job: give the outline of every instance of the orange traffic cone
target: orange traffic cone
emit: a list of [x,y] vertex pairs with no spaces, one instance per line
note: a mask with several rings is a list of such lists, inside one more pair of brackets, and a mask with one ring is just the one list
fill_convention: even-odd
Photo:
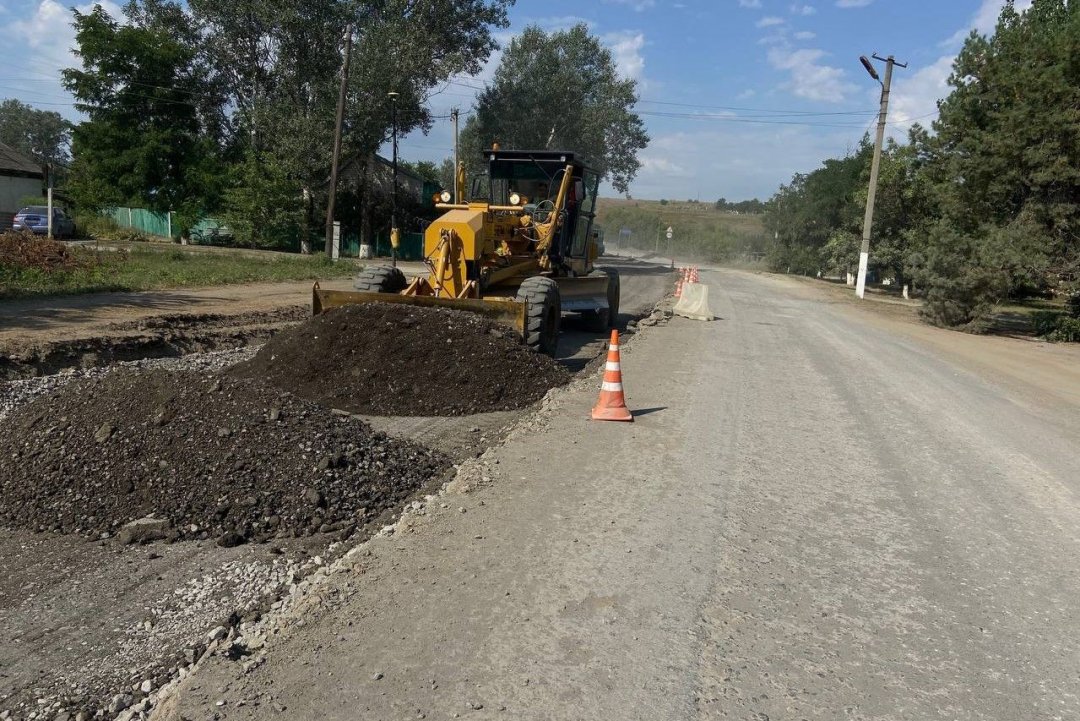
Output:
[[591,414],[592,420],[599,420],[633,422],[633,417],[625,403],[622,382],[618,330],[612,330],[608,356],[601,390],[598,401]]

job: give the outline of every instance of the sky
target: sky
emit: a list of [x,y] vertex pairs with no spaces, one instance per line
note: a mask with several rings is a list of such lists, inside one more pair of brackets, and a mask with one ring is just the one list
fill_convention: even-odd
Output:
[[[908,68],[896,68],[889,111],[889,133],[901,139],[914,122],[929,124],[936,115],[936,101],[948,93],[946,82],[955,55],[970,30],[991,33],[1004,0],[519,0],[511,10],[511,27],[496,33],[502,46],[531,24],[552,32],[582,22],[612,51],[620,72],[638,82],[640,112],[652,141],[639,155],[642,166],[630,189],[631,197],[703,200],[767,198],[796,172],[809,172],[826,159],[853,149],[876,120],[880,87],[859,64],[859,55],[893,55]],[[0,47],[0,98],[9,97],[77,119],[70,96],[59,86],[59,68],[74,66],[70,6],[86,11],[95,3],[51,0],[0,0],[0,21],[5,40]],[[492,75],[500,57],[497,51],[477,77],[457,77],[434,90],[429,103],[434,116],[447,116],[452,107],[460,107],[463,123],[479,90]],[[453,132],[450,120],[440,117],[428,134],[415,132],[398,143],[402,159],[440,162],[453,152]],[[119,4],[106,0],[99,3],[118,17]],[[1025,9],[1032,0],[1016,0],[1017,9]]]

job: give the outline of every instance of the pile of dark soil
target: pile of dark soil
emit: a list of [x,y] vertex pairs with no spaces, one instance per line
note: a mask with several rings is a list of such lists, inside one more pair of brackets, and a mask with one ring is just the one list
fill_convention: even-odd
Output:
[[421,446],[390,438],[357,419],[339,416],[280,391],[251,381],[192,372],[141,371],[122,369],[101,377],[76,381],[11,413],[0,436],[0,526],[89,534],[116,534],[125,524],[151,515],[169,524],[148,522],[145,531],[174,540],[185,538],[216,538],[222,546],[269,538],[334,532],[346,537],[359,524],[403,500],[448,465],[441,456]]
[[522,408],[542,398],[549,389],[569,382],[569,372],[551,358],[530,351],[510,330],[475,313],[437,308],[375,303],[339,307],[276,335],[250,360],[229,371],[237,376],[263,380],[320,405],[371,415],[426,416],[452,416]]

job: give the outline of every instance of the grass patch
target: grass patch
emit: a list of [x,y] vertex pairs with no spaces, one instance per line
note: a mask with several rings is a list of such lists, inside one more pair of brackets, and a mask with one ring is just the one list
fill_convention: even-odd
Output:
[[166,249],[140,248],[129,251],[100,251],[56,243],[56,249],[43,239],[13,240],[14,233],[0,236],[0,298],[59,295],[114,291],[141,291],[174,288],[185,288],[247,283],[322,279],[348,277],[356,272],[357,267],[351,260],[334,263],[320,254],[312,256],[269,256],[265,258],[221,253],[190,253],[174,248]]

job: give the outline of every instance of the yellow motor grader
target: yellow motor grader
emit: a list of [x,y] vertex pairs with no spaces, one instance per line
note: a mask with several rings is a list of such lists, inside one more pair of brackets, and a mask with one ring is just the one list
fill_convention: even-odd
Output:
[[[593,263],[599,253],[598,234],[593,227],[600,174],[569,152],[502,150],[497,147],[484,152],[489,171],[473,179],[467,202],[451,203],[452,195],[444,190],[436,207],[446,212],[428,227],[423,240],[427,274],[409,279],[396,267],[384,265],[368,267],[358,275],[352,292],[314,289],[313,312],[319,314],[333,307],[351,303],[385,302],[446,307],[474,311],[514,327],[528,346],[551,355],[555,354],[563,312],[581,313],[597,331],[615,324],[619,308],[620,286],[616,269],[595,269]],[[459,199],[464,197],[464,176],[458,176]]]

